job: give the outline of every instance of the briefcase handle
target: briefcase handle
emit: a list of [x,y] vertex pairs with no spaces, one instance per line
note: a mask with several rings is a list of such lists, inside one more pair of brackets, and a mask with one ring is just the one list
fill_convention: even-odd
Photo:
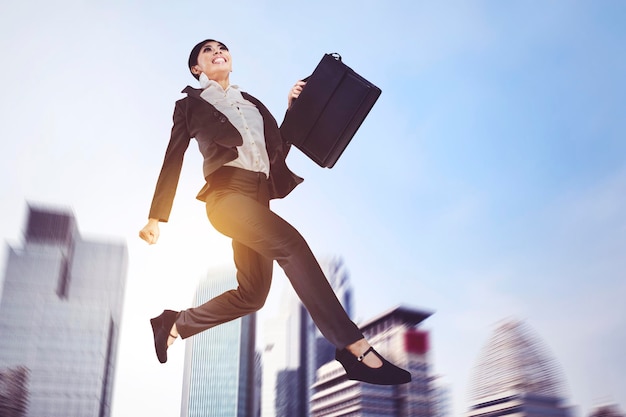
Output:
[[[340,54],[335,52],[336,53],[332,53],[326,54],[332,57],[336,60],[340,62],[342,62],[342,58]],[[300,80],[306,82],[309,81],[307,80],[311,77],[310,75]]]
[[336,59],[337,60],[341,62],[342,60],[342,58],[340,54],[338,53],[330,53],[329,55]]

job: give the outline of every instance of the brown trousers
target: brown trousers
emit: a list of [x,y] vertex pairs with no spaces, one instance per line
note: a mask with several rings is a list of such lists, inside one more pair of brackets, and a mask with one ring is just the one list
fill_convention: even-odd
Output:
[[231,238],[237,275],[238,288],[226,292],[197,307],[181,311],[176,322],[177,329],[183,339],[223,323],[257,311],[264,305],[271,285],[273,263],[274,259],[282,267],[292,286],[324,337],[340,350],[362,338],[362,333],[346,314],[305,240],[295,228],[269,209],[269,197],[265,175],[231,167],[223,167],[210,177],[211,189],[206,201],[207,215],[213,226],[221,233]]

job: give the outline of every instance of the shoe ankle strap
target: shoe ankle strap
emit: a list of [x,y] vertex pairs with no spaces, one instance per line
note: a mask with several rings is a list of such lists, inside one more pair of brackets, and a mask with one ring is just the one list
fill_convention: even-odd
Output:
[[370,346],[363,354],[357,357],[357,361],[362,362],[364,360],[365,356],[369,354],[369,353],[374,351],[374,348]]

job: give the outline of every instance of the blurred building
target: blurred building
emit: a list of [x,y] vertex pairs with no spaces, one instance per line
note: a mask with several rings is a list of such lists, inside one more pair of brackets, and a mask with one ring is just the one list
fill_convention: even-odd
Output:
[[432,417],[450,417],[452,414],[452,393],[449,384],[445,382],[443,376],[434,377],[431,381],[432,405]]
[[625,415],[616,404],[606,404],[597,407],[590,412],[589,417],[626,417],[626,413]]
[[520,417],[567,417],[571,415],[570,410],[565,405],[564,382],[556,363],[538,338],[534,336],[529,327],[518,321],[508,321],[498,327],[483,350],[475,368],[470,387],[470,403],[467,417],[515,416]]
[[5,417],[25,417],[27,412],[28,398],[27,386],[28,370],[23,367],[17,367],[0,371],[0,416]]
[[392,362],[412,373],[412,381],[407,384],[392,386],[381,386],[364,383],[347,379],[344,369],[338,361],[332,361],[322,366],[318,371],[313,390],[311,413],[312,417],[337,416],[364,417],[368,416],[387,417],[429,417],[433,416],[431,381],[428,333],[417,326],[432,313],[403,307],[398,307],[376,317],[360,326],[365,336],[378,352]]
[[[334,348],[327,340],[323,338],[306,310],[292,289],[288,287],[283,295],[279,313],[265,323],[264,330],[262,417],[288,416],[293,417],[308,417],[310,413],[311,388],[314,382],[317,368],[334,357]],[[320,265],[344,308],[350,317],[352,312],[352,290],[349,283],[349,275],[342,258],[328,258],[321,261]]]
[[[258,400],[255,390],[259,388],[255,381],[255,370],[259,366],[255,351],[256,315],[251,314],[204,331],[186,340],[186,349],[183,382],[181,417],[249,417],[258,415]],[[235,268],[225,268],[221,270],[212,270],[199,282],[193,302],[193,306],[198,306],[216,296],[237,286]]]
[[262,359],[263,372],[262,379],[261,417],[284,416],[291,415],[295,417],[305,415],[304,405],[301,400],[305,387],[304,372],[300,365],[302,357],[306,355],[307,346],[304,328],[304,311],[297,298],[290,290],[286,290],[282,297],[278,314],[265,322],[263,333],[264,337]]
[[607,404],[605,405],[597,406],[590,413],[589,417],[626,417],[626,413],[625,415],[616,404]]
[[[70,211],[29,207],[23,247],[9,247],[4,285],[0,305],[0,376],[0,416],[56,417],[110,417],[119,333],[127,269],[127,249],[125,244],[84,239],[80,236],[74,216]],[[19,407],[26,410],[20,415]]]

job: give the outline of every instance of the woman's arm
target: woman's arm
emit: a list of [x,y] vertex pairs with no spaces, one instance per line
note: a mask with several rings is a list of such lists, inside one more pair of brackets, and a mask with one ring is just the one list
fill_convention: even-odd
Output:
[[175,107],[173,119],[173,125],[169,143],[166,152],[155,190],[150,210],[148,223],[143,227],[139,233],[139,237],[150,244],[155,244],[159,237],[159,221],[168,221],[182,166],[184,154],[189,144],[190,139],[185,120],[184,102],[180,100]]

